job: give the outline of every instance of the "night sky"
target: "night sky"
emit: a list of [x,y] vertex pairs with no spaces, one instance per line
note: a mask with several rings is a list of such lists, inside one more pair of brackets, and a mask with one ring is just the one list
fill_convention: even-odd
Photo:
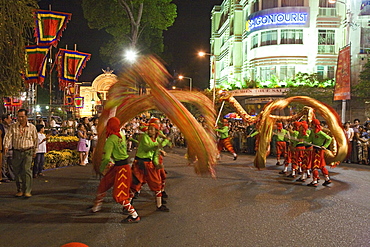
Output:
[[[173,75],[180,74],[193,78],[193,87],[203,89],[208,87],[209,79],[209,58],[201,58],[197,56],[197,52],[201,50],[209,53],[210,41],[210,37],[211,11],[214,5],[220,5],[223,0],[175,0],[173,1],[177,6],[177,11],[178,15],[173,26],[164,32],[164,42],[165,48],[172,61],[166,61],[168,66],[169,72]],[[81,4],[82,0],[42,0],[38,3],[41,9],[49,9],[50,4],[53,11],[72,13],[72,17],[61,37],[58,48],[63,48],[74,49],[75,43],[77,46],[77,50],[83,52],[92,54],[90,61],[88,61],[86,67],[79,78],[79,81],[88,81],[92,82],[94,78],[102,73],[102,69],[109,67],[100,59],[99,50],[100,47],[108,36],[103,30],[89,29],[87,22],[84,18]],[[177,80],[176,84],[181,87],[189,83],[189,79],[182,82]],[[54,48],[53,52],[58,51]]]

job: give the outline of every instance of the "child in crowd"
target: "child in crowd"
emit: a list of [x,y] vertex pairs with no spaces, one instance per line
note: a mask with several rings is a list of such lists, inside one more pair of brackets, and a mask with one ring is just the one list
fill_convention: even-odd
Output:
[[45,134],[44,133],[45,130],[44,125],[36,125],[37,132],[38,136],[38,145],[36,151],[36,156],[34,160],[33,173],[33,177],[35,178],[38,176],[44,176],[43,172],[45,160],[45,153],[47,152],[46,141],[47,143],[47,138]]

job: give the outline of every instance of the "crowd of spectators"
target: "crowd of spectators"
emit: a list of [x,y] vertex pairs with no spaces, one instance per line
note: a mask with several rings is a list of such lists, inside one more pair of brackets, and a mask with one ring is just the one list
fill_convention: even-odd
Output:
[[[98,139],[97,132],[98,117],[76,119],[70,118],[61,122],[57,123],[53,116],[50,121],[45,121],[39,116],[36,120],[31,120],[36,126],[41,125],[45,126],[45,134],[50,135],[73,136],[78,136],[78,131],[77,127],[82,123],[86,130],[86,141],[90,155],[86,155],[85,163],[88,163],[89,156],[91,158]],[[360,119],[354,119],[353,123],[347,122],[343,125],[345,134],[348,138],[349,150],[348,154],[344,162],[351,163],[365,164],[366,165],[370,164],[369,150],[370,146],[370,117],[361,124]],[[234,119],[229,119],[229,137],[236,153],[255,154],[255,146],[256,138],[253,134],[256,130],[254,124],[245,124],[242,120]],[[178,127],[171,122],[167,117],[160,118],[162,126],[161,127],[163,133],[171,138],[172,147],[186,148],[187,144],[185,139]],[[125,124],[122,128],[127,138],[128,151],[132,151],[138,147],[136,143],[129,140],[131,138],[136,139],[140,132],[140,125],[149,121],[149,118],[145,116],[138,116]],[[9,113],[2,117],[2,126],[6,128],[14,121]],[[3,164],[10,163],[11,154],[3,154]],[[271,155],[275,155],[275,147],[274,138],[272,138],[270,149]],[[2,170],[3,176],[12,179],[12,176],[6,176]],[[202,117],[197,120],[203,122]],[[326,127],[324,121],[322,127]]]

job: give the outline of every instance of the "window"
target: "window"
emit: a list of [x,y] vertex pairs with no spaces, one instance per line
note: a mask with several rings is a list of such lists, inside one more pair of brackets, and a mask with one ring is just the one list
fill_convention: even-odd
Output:
[[335,8],[336,6],[336,4],[334,3],[329,3],[329,1],[327,0],[319,0],[319,7],[324,8]]
[[318,53],[328,53],[333,54],[335,51],[335,31],[333,30],[319,30],[318,33]]
[[324,66],[317,66],[317,75],[319,80],[323,80],[324,76]]
[[282,7],[297,6],[304,6],[304,0],[282,0]]
[[261,67],[260,70],[260,77],[261,81],[263,81],[270,80],[273,75],[276,75],[276,71],[275,66],[264,66],[266,67]]
[[266,31],[261,33],[261,46],[272,45],[278,44],[277,43],[277,30],[273,30],[269,31]]
[[327,77],[329,79],[333,79],[335,76],[335,69],[334,71],[335,66],[328,66]]
[[258,47],[258,34],[256,34],[250,39],[252,39],[251,41],[252,45],[251,43],[251,49]]
[[281,37],[280,44],[303,44],[303,30],[301,29],[282,29],[281,32]]
[[262,7],[263,11],[264,9],[268,9],[278,7],[278,0],[264,0],[262,3]]
[[319,3],[319,16],[336,16],[336,4],[334,3],[329,3],[329,1],[327,0],[320,0]]
[[280,66],[280,74],[279,78],[280,80],[284,80],[294,78],[295,74],[295,67],[293,66]]
[[253,12],[252,13],[260,11],[259,10],[259,0],[256,0],[253,4],[253,10],[252,8]]

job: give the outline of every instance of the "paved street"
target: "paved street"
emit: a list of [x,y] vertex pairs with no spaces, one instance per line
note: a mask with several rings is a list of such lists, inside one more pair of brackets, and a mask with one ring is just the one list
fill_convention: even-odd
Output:
[[91,204],[99,181],[93,173],[91,165],[87,167],[73,166],[45,172],[46,177],[34,179],[33,197],[29,199],[15,198],[15,182],[0,185],[0,246],[35,247],[58,246],[70,242],[82,242],[92,247],[169,246],[318,246],[370,246],[370,166],[351,164],[342,164],[334,169],[329,169],[333,182],[330,186],[313,188],[296,183],[277,172],[282,168],[275,165],[274,158],[269,158],[266,169],[259,171],[252,166],[253,156],[239,155],[238,160],[233,161],[231,155],[224,153],[217,169],[218,178],[201,177],[195,174],[192,167],[187,166],[184,156],[186,149],[171,149],[164,161],[168,172],[167,187],[168,198],[167,205],[170,209],[169,213],[155,211],[154,197],[146,186],[134,205],[142,219],[139,223],[126,225],[119,222],[127,216],[121,214],[121,207],[113,201],[111,194],[106,198],[101,212],[94,214],[89,213],[88,208]]

